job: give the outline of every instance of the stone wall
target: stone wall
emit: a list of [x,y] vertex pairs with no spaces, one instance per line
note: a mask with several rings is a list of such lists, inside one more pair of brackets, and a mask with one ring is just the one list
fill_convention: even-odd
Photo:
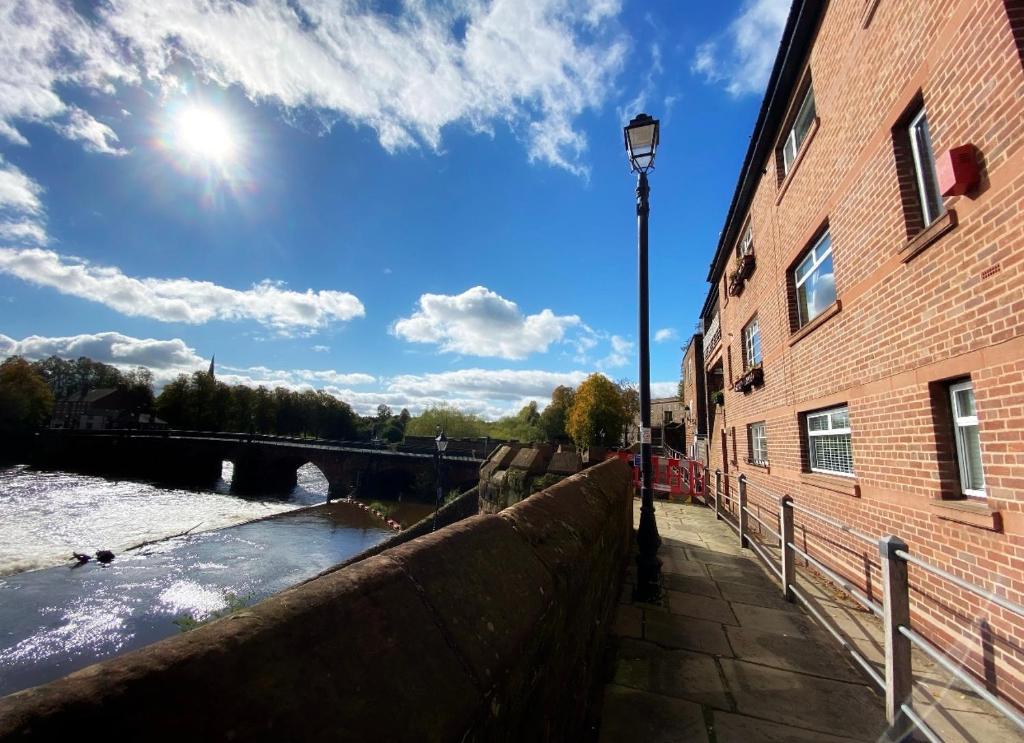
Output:
[[0,739],[39,740],[101,736],[113,740],[179,741],[193,739],[282,740],[497,741],[579,740],[606,630],[618,598],[631,535],[630,472],[615,460],[593,467],[496,515],[478,515],[321,577],[193,631],[0,700]]

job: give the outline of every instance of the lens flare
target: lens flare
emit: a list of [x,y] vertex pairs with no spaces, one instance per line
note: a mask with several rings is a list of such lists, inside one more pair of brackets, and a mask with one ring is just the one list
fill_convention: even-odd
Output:
[[229,124],[223,115],[214,109],[203,107],[187,107],[179,113],[176,122],[177,144],[185,153],[221,164],[227,164],[234,160],[237,150],[235,137]]

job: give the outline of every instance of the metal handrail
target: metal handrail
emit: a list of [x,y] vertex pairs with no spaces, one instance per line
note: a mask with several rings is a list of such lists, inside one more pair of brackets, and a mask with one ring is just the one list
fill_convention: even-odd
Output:
[[765,522],[752,512],[749,507],[743,509],[747,514],[761,525],[761,527],[767,531],[777,539],[781,541],[781,535]]
[[942,577],[962,588],[990,601],[1003,608],[1020,616],[1024,616],[1024,606],[1008,600],[956,576],[922,559],[901,550],[896,550],[896,555],[902,559],[938,576]]
[[777,569],[767,553],[763,551],[765,549],[755,541],[748,539],[748,546],[752,548],[762,559],[775,576],[779,578],[780,581],[785,580],[781,569]]
[[849,525],[819,513],[809,508],[793,503],[792,506],[796,511],[809,515],[842,531],[850,534],[873,546],[877,544],[877,540],[869,536]]
[[819,560],[802,550],[792,543],[788,543],[787,546],[813,564],[857,599],[864,607],[880,617],[884,615],[882,606],[873,601],[856,587],[836,572],[825,565]]
[[903,703],[900,707],[901,710],[925,736],[929,741],[929,743],[943,743],[942,739],[935,733],[913,709],[910,705]]
[[974,692],[988,702],[1024,731],[1024,717],[988,691],[985,687],[965,672],[930,642],[908,627],[901,625],[899,631],[933,660],[966,685]]

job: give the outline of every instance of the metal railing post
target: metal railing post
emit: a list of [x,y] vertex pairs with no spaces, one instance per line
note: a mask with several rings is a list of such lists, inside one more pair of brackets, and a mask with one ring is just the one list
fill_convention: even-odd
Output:
[[781,550],[782,560],[783,597],[788,601],[793,602],[795,598],[792,588],[795,582],[795,562],[796,554],[793,548],[794,538],[794,510],[792,506],[792,498],[787,495],[780,498],[779,521],[779,531],[782,542]]
[[717,520],[721,520],[720,509],[722,490],[722,473],[720,469],[716,471],[715,502],[715,515]]
[[883,626],[885,638],[885,703],[887,719],[893,732],[898,734],[897,721],[902,717],[900,728],[906,728],[909,723],[905,715],[901,716],[901,706],[911,704],[913,678],[910,640],[899,631],[900,626],[910,627],[908,564],[896,555],[897,550],[908,552],[907,543],[895,536],[890,535],[879,539],[879,551],[881,558],[882,580],[884,590],[883,605]]
[[739,510],[738,515],[740,542],[741,546],[745,548],[749,547],[748,535],[748,514],[746,509],[747,505],[747,489],[746,474],[741,474],[738,479],[739,501]]

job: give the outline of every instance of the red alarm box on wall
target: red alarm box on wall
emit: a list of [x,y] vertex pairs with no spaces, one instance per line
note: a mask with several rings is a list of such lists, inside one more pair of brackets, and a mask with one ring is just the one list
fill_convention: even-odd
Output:
[[936,173],[940,192],[943,197],[950,196],[963,195],[978,185],[979,171],[974,145],[967,144],[939,154],[936,158]]

